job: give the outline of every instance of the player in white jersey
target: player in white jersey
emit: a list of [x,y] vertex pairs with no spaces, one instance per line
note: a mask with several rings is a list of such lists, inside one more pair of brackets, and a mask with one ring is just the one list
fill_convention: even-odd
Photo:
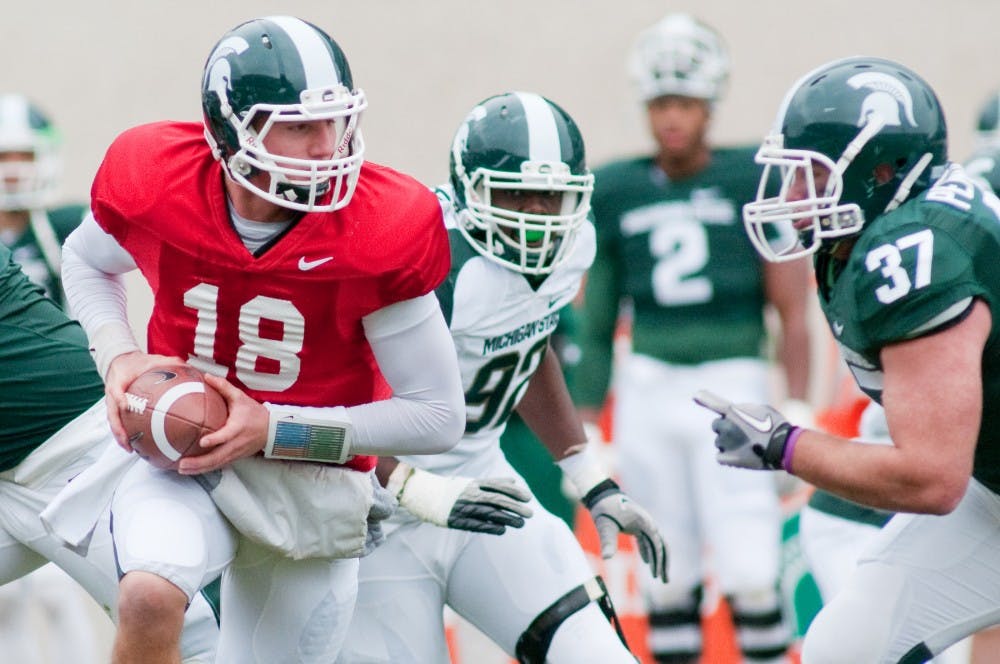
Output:
[[[521,485],[472,478],[494,477],[519,478],[502,454],[498,439],[515,408],[572,480],[597,523],[605,556],[613,555],[619,531],[636,535],[642,556],[657,577],[666,580],[666,546],[645,511],[620,492],[587,450],[585,433],[571,403],[556,356],[548,344],[562,308],[574,298],[595,253],[594,229],[587,219],[593,179],[585,165],[583,140],[573,120],[559,106],[536,94],[517,92],[493,96],[476,105],[458,130],[452,147],[451,184],[437,189],[451,237],[452,273],[437,292],[459,354],[467,411],[466,435],[450,453],[399,459],[387,482],[403,506],[390,521],[386,543],[362,561],[356,613],[340,661],[345,662],[448,662],[441,609],[447,604],[520,662],[635,662],[620,636],[607,594],[567,525],[542,507]],[[519,502],[529,498],[531,519]],[[397,460],[382,460],[382,470]]]

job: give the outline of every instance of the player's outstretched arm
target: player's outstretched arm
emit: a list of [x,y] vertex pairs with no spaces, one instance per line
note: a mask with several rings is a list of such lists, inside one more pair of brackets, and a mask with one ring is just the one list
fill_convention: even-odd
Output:
[[532,499],[529,490],[514,478],[475,478],[439,475],[413,467],[394,458],[383,458],[379,460],[378,474],[384,480],[386,487],[398,500],[399,504],[419,519],[438,526],[467,531],[500,535],[509,527],[520,528],[533,513],[527,503]]
[[628,497],[609,476],[587,445],[588,438],[581,419],[571,399],[556,355],[550,346],[517,408],[520,416],[552,454],[590,512],[599,534],[602,557],[609,558],[617,552],[619,532],[636,537],[641,558],[650,568],[654,577],[666,582],[668,577],[668,551],[662,536],[647,511]]

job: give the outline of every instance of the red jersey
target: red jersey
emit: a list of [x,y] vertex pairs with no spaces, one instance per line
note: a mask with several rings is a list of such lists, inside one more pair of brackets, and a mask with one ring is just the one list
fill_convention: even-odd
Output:
[[[200,123],[161,122],[137,127],[122,133],[108,149],[92,186],[92,208],[98,223],[132,255],[153,292],[154,304],[147,331],[149,352],[184,357],[200,369],[223,375],[258,401],[303,406],[351,406],[388,398],[392,392],[378,368],[363,330],[361,318],[387,305],[431,292],[446,276],[450,261],[448,240],[438,202],[430,190],[412,178],[380,165],[365,163],[350,205],[335,212],[306,213],[260,256],[253,257],[232,227],[223,182],[224,172],[209,150]],[[374,468],[375,457],[356,457],[347,465],[362,470]]]

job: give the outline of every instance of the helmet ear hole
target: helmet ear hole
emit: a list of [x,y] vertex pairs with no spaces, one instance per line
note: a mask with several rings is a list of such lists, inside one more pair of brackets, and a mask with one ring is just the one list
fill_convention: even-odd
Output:
[[[873,175],[876,186],[881,186],[891,181],[895,176],[898,169],[887,163],[882,163],[875,166],[873,170]],[[897,165],[900,166],[905,165],[905,159],[903,164],[899,164],[900,160],[897,160]]]

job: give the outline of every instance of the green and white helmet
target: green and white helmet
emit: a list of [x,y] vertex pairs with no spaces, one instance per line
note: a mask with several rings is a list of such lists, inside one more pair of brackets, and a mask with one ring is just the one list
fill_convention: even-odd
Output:
[[1000,143],[993,142],[985,145],[977,150],[962,164],[969,176],[976,180],[987,189],[1000,195]]
[[[53,204],[61,173],[62,165],[59,150],[60,142],[58,134],[46,115],[25,97],[18,94],[1,94],[0,99],[0,182],[0,210],[25,210],[43,208]],[[14,157],[13,153],[31,158]]]
[[[843,237],[860,233],[866,223],[927,189],[942,173],[947,161],[947,129],[941,106],[932,88],[909,68],[888,60],[871,57],[853,57],[830,62],[805,75],[789,90],[780,108],[774,128],[758,150],[754,161],[764,166],[756,200],[743,206],[743,217],[750,239],[764,258],[777,262],[809,255]],[[773,243],[768,238],[792,225],[798,232],[791,242]],[[805,183],[809,196],[797,201],[789,195],[793,185]],[[830,173],[824,190],[818,190],[814,173]]]
[[[454,191],[459,230],[476,251],[490,260],[521,273],[531,275],[548,274],[569,256],[578,230],[589,214],[594,178],[586,166],[584,142],[577,125],[563,109],[537,93],[511,92],[490,97],[473,107],[457,131],[451,148],[450,177]],[[561,193],[561,207],[557,214],[536,214],[498,207],[493,201],[496,190],[540,191]]]
[[980,147],[987,145],[1000,143],[1000,92],[992,92],[981,104],[977,118],[976,131],[976,139]]
[[640,32],[632,48],[628,63],[628,69],[641,101],[648,102],[659,97],[670,95],[696,98],[714,102],[723,96],[729,76],[730,62],[727,48],[718,33],[708,26],[687,14],[671,14]]
[[[336,42],[318,27],[292,16],[272,16],[248,21],[227,32],[212,49],[205,66],[202,89],[202,102],[207,140],[228,174],[238,183],[274,204],[301,211],[332,211],[349,204],[364,158],[364,143],[358,123],[367,103],[363,91],[355,88],[346,56]],[[338,133],[334,153],[327,159],[303,159],[269,153],[263,141],[276,122],[294,122],[333,120]],[[259,172],[270,174],[263,188],[250,179]]]

